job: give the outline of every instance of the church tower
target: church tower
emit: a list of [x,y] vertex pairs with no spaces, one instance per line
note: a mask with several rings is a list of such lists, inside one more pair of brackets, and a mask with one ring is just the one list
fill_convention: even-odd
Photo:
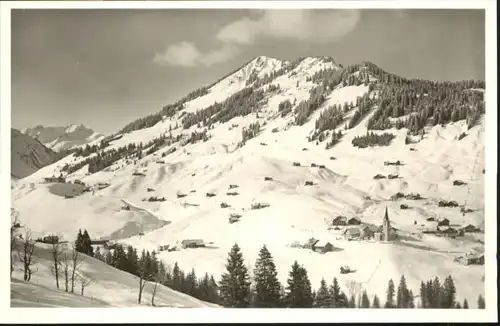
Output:
[[385,215],[383,221],[383,233],[384,241],[390,241],[391,237],[391,227],[388,215],[388,210],[386,205]]

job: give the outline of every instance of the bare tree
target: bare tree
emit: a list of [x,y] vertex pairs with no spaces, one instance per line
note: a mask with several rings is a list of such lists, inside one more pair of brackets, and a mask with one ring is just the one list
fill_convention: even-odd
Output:
[[26,229],[24,241],[22,248],[23,252],[19,252],[19,256],[24,268],[24,281],[30,281],[32,274],[37,271],[32,271],[32,267],[35,263],[32,258],[33,253],[35,248],[35,242],[32,238],[30,229]]
[[74,293],[75,284],[77,275],[81,268],[81,266],[83,262],[83,258],[81,254],[76,250],[76,246],[72,246],[72,253],[71,258],[72,266],[71,279],[71,292]]
[[60,261],[61,267],[62,265],[62,270],[64,275],[65,287],[65,291],[68,292],[69,290],[69,270],[71,265],[71,261],[69,257],[68,256],[67,252],[63,252],[62,254],[62,258]]
[[82,276],[84,275],[77,274],[81,287],[81,296],[84,296],[84,289],[89,285],[97,283],[97,281],[88,277]]
[[158,284],[164,284],[166,280],[166,271],[164,266],[162,262],[160,262],[159,268],[157,273],[156,274],[153,278],[154,282],[155,281],[152,292],[152,297],[151,302],[152,306],[155,306],[154,300],[157,292]]
[[148,281],[152,278],[152,275],[150,274],[149,265],[145,260],[143,261],[139,260],[139,282],[140,280],[139,286],[138,303],[141,304],[141,302],[143,290]]
[[51,252],[52,262],[53,264],[51,268],[51,271],[55,278],[57,288],[60,289],[59,282],[60,261],[63,250],[61,243],[55,241],[52,243]]
[[10,275],[12,279],[12,274],[14,270],[15,255],[16,239],[15,230],[19,224],[19,213],[13,208],[11,208],[11,225],[10,234],[11,238],[10,245],[10,254],[11,252],[10,259]]

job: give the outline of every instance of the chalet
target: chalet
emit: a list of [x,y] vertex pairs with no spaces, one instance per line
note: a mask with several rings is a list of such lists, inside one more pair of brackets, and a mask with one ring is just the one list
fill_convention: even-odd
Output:
[[167,251],[169,249],[170,245],[171,244],[166,244],[168,245],[160,245],[158,248],[158,252],[165,251]]
[[240,194],[237,192],[229,192],[227,193],[226,194],[226,195],[231,196],[236,196]]
[[319,165],[318,167],[321,169],[325,169],[326,168],[325,165]]
[[231,224],[239,221],[240,219],[240,217],[236,216],[230,216],[229,219],[229,223]]
[[459,235],[459,232],[455,229],[451,227],[449,227],[440,231],[441,234],[447,237],[454,237]]
[[461,264],[465,265],[469,265],[473,264],[478,265],[484,265],[484,254],[478,254],[468,253],[466,254],[455,258],[455,261]]
[[261,146],[267,146],[267,144],[265,143],[260,143]]
[[399,175],[397,175],[389,174],[388,177],[388,179],[395,179],[399,177]]
[[329,160],[335,160],[337,159],[333,156],[329,158],[331,159]]
[[182,198],[188,196],[186,194],[178,193],[177,196],[177,198]]
[[103,246],[109,242],[109,239],[93,239],[95,240],[91,240],[91,245],[103,245]]
[[293,166],[297,166],[297,167],[301,166],[299,162],[293,162]]
[[344,237],[348,240],[360,239],[361,237],[361,232],[360,228],[352,227],[350,228],[346,228],[343,233]]
[[479,230],[480,229],[471,224],[469,224],[464,226],[460,229],[464,231],[462,232],[468,232],[466,233],[473,232],[478,232]]
[[44,178],[45,182],[49,182],[64,183],[66,182],[65,178],[61,176],[57,177],[48,177]]
[[[230,189],[238,188],[239,186],[235,184],[230,184],[229,186],[229,190]],[[268,178],[267,176],[266,178]]]
[[152,188],[147,188],[147,192],[153,192],[156,191]]
[[426,219],[427,221],[432,222],[430,221],[435,221],[435,218],[434,217],[430,217]]
[[314,185],[313,181],[305,181],[305,186],[313,186]]
[[388,166],[389,165],[402,165],[401,161],[399,160],[395,161],[397,162],[392,162],[386,161],[385,160],[384,165]]
[[274,179],[271,177],[267,177],[267,176],[263,179],[266,181],[271,181]]
[[50,235],[48,236],[44,236],[42,240],[43,243],[51,244],[55,244],[59,243],[59,237],[54,235]]
[[374,176],[373,179],[377,179],[375,180],[380,179],[385,179],[386,177],[384,175],[378,174]]
[[210,193],[206,193],[206,197],[213,197],[217,195],[213,193],[208,192]]
[[459,186],[466,185],[466,183],[460,180],[454,180],[453,183],[454,186]]
[[409,206],[405,204],[401,204],[400,207],[400,209],[408,209],[409,207]]
[[85,183],[78,179],[76,179],[75,181],[74,179],[74,184],[86,185],[85,184]]
[[313,163],[311,163],[311,167],[317,167],[317,164]]
[[181,244],[183,248],[194,248],[205,247],[205,244],[203,240],[199,239],[189,239],[181,241]]
[[302,151],[308,151],[308,149],[307,148],[303,148]]
[[65,197],[64,195],[65,199],[70,199],[75,197],[72,195],[65,195]]
[[316,240],[312,245],[312,250],[316,252],[323,253],[324,255],[324,253],[333,251],[333,245],[329,242],[322,241],[318,240]]
[[332,225],[344,226],[347,225],[347,218],[344,216],[337,216],[334,220],[333,218]]
[[361,236],[360,234],[361,239],[370,239],[374,238],[375,234],[375,232],[372,227],[365,225],[367,226],[362,227],[361,230]]
[[227,208],[231,206],[224,202],[220,204],[221,209],[222,208]]
[[251,205],[251,209],[259,209],[271,206],[267,203],[254,203]]
[[347,221],[348,226],[349,225],[360,225],[361,223],[360,219],[355,217],[351,218]]
[[317,242],[320,241],[314,238],[310,238],[302,247],[305,249],[311,249],[311,250],[313,249],[313,245]]
[[442,218],[444,219],[440,219],[438,222],[437,226],[448,226],[450,225],[450,221],[446,218]]

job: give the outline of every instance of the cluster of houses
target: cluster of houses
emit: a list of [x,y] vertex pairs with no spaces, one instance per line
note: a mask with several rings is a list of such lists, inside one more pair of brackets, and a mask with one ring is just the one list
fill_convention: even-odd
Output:
[[349,219],[344,216],[338,216],[332,221],[333,229],[340,230],[340,226],[345,227],[342,234],[347,241],[356,240],[365,240],[388,241],[393,241],[397,239],[396,229],[390,225],[387,207],[386,208],[383,223],[379,226],[375,226],[362,223],[360,219],[355,217]]
[[175,251],[179,250],[181,248],[185,249],[190,248],[202,248],[207,246],[207,243],[203,242],[205,241],[201,239],[185,239],[180,242],[180,243],[174,244],[159,245],[158,249],[159,252],[164,251],[169,251],[167,252]]
[[467,224],[460,227],[450,225],[449,219],[445,218],[439,219],[437,220],[432,217],[427,218],[427,222],[436,222],[435,227],[427,227],[421,231],[422,233],[429,234],[434,234],[440,236],[449,237],[454,238],[458,236],[463,236],[467,233],[473,233],[481,231],[479,228],[471,224]]

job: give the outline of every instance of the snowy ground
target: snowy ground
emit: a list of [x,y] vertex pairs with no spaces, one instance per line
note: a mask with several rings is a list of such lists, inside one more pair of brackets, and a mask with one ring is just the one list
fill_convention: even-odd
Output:
[[[299,71],[287,84],[284,75],[279,96],[270,98],[258,119],[255,114],[236,118],[209,131],[212,137],[209,141],[181,147],[163,159],[165,164],[157,163],[159,154],[147,155],[134,166],[119,162],[108,170],[85,176],[86,166],[68,178],[78,178],[89,184],[109,182],[108,188],[69,199],[53,195],[40,180],[74,159],[70,156],[17,182],[12,194],[13,205],[20,213],[21,221],[38,233],[59,233],[72,241],[79,228],[87,229],[93,238],[121,234],[120,242],[155,251],[159,246],[192,238],[215,242],[215,248],[188,249],[177,252],[163,252],[159,255],[168,265],[177,262],[183,270],[195,269],[198,275],[207,272],[218,278],[223,271],[226,258],[231,246],[236,242],[241,246],[247,264],[252,269],[259,250],[266,243],[275,259],[281,281],[285,284],[291,264],[296,260],[307,268],[313,287],[317,288],[322,277],[330,283],[335,275],[345,291],[347,281],[357,281],[371,295],[384,296],[390,277],[397,283],[403,273],[414,293],[418,293],[420,281],[438,276],[442,279],[451,273],[455,281],[458,299],[468,298],[471,303],[484,291],[484,266],[463,266],[452,261],[456,255],[471,250],[482,250],[483,244],[470,237],[454,240],[420,235],[420,227],[430,217],[446,217],[455,225],[470,223],[484,228],[484,122],[468,131],[465,121],[427,128],[425,138],[414,145],[404,145],[406,130],[385,130],[397,136],[390,146],[359,149],[352,146],[352,138],[366,133],[367,116],[354,128],[345,132],[342,141],[330,150],[325,150],[325,143],[308,142],[307,137],[314,128],[314,122],[322,109],[335,103],[354,102],[369,89],[364,86],[350,86],[334,91],[323,106],[313,114],[306,125],[286,127],[292,117],[275,118],[279,102],[287,98],[298,103],[309,96],[307,91],[315,85],[305,81],[306,75]],[[330,222],[338,215],[357,216],[365,223],[380,225],[387,206],[391,223],[404,235],[415,240],[391,244],[341,240],[337,234],[327,231]],[[131,143],[146,142],[167,131],[176,121],[165,120],[150,128],[129,133],[110,145],[115,148]],[[324,255],[305,250],[288,247],[293,241],[305,242],[312,237],[330,242],[341,249]],[[258,137],[248,141],[244,147],[235,149],[241,138],[242,128],[257,120],[266,123]],[[455,201],[475,211],[463,216],[458,208],[439,208],[436,203],[442,199]],[[398,192],[421,194],[424,200],[391,201],[390,197]],[[210,97],[186,104],[189,111],[209,105]],[[374,180],[373,176],[380,174],[398,174],[401,178],[390,180]],[[166,197],[167,201],[161,203],[141,201],[148,196]],[[349,264],[357,273],[341,275],[338,268]],[[229,213],[242,214],[241,222],[228,224]],[[239,196],[226,196],[230,184],[237,184]],[[253,202],[269,203],[270,207],[250,211]],[[385,166],[384,161],[402,160],[403,166]],[[135,209],[122,212],[123,201],[133,204]],[[214,86],[212,96],[218,100],[223,89]],[[466,186],[452,186],[456,178],[467,182]],[[131,175],[139,167],[147,176],[141,177]],[[326,169],[312,168],[310,163],[324,164]],[[412,208],[403,211],[399,207],[403,202]],[[304,187],[305,180],[314,181],[314,186]],[[458,137],[464,130],[468,135],[459,142]],[[229,203],[230,208],[220,209],[221,202]],[[206,197],[207,192],[214,192],[216,197]],[[301,167],[292,166],[294,161],[301,162]],[[177,199],[179,191],[188,196]],[[272,177],[274,181],[263,181],[266,176]],[[310,60],[303,64],[312,69]],[[174,136],[183,130],[171,131]]]
[[[35,263],[33,270],[35,271],[30,282],[24,282],[22,266],[17,262],[11,283],[11,307],[131,307],[140,306],[137,302],[139,282],[137,277],[114,268],[96,259],[85,256],[81,271],[81,276],[98,281],[84,288],[84,296],[80,295],[80,285],[77,281],[74,295],[64,291],[64,282],[60,280],[60,290],[56,288],[55,280],[51,273],[50,250],[47,245],[37,244],[34,254]],[[218,307],[215,305],[204,302],[159,284],[154,304],[159,307]],[[150,306],[152,284],[148,283],[144,289],[141,306]]]

